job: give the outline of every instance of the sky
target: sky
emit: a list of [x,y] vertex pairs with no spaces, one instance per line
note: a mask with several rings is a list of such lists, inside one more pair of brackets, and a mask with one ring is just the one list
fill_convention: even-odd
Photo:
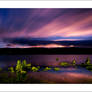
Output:
[[[61,44],[57,44],[55,43],[43,45],[44,44],[36,45],[38,44],[34,45],[31,46],[29,43],[32,43],[32,40],[51,41],[75,41],[92,40],[92,9],[82,9],[78,8],[74,9],[65,8],[67,9],[61,8],[32,8],[26,9],[28,8],[22,9],[15,8],[7,9],[0,8],[0,48],[5,48],[9,47],[18,48],[22,48],[29,47],[27,48],[34,47],[67,47]],[[71,46],[74,46],[72,43]]]

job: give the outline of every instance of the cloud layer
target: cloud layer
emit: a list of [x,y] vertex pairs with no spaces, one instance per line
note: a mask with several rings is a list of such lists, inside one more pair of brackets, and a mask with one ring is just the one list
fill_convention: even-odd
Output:
[[9,39],[16,38],[20,38],[36,40],[50,40],[54,41],[71,40],[92,40],[92,9],[66,9],[60,8],[62,9],[47,8],[43,9],[39,8],[34,8],[36,9],[0,9],[0,41],[3,41],[4,39],[11,38]]

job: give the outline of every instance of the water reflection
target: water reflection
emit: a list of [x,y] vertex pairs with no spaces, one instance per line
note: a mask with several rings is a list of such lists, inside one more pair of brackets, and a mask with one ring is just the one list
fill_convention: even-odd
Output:
[[65,68],[62,69],[58,72],[53,71],[52,73],[52,71],[46,72],[41,71],[43,72],[33,72],[28,74],[28,77],[31,77],[29,76],[33,77],[38,80],[42,81],[42,83],[92,83],[92,72],[89,71],[85,69],[85,72],[84,69],[80,68],[80,69],[71,68],[73,69],[69,68],[71,69],[67,68],[69,69],[63,69]]

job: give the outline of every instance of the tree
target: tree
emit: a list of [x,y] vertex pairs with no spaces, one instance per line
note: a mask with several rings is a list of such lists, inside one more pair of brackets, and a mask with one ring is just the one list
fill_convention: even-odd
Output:
[[90,60],[89,57],[88,57],[85,62],[85,64],[89,65],[90,64]]
[[76,64],[75,58],[72,62],[73,65],[77,65]]

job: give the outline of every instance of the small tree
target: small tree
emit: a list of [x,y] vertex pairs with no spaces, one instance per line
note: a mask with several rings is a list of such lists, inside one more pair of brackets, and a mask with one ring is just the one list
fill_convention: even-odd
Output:
[[90,64],[90,60],[89,57],[88,57],[85,62],[85,64],[89,65]]
[[76,64],[75,58],[72,62],[73,65],[77,65]]

